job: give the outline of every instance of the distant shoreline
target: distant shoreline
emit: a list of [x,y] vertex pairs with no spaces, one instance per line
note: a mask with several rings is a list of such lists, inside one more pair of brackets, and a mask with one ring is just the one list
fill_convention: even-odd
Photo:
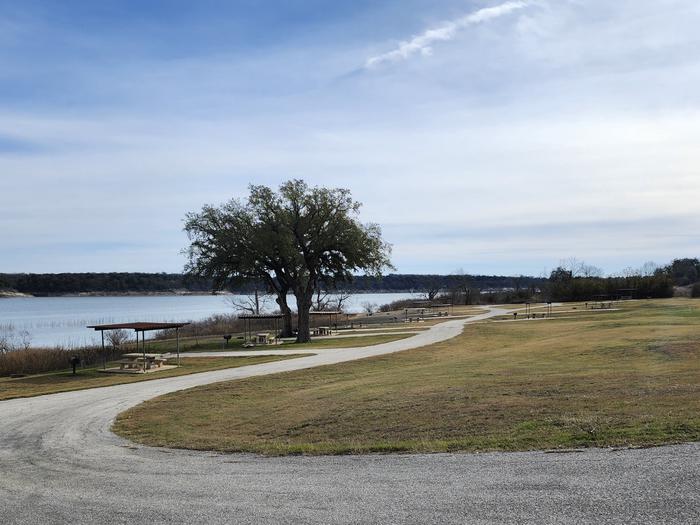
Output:
[[214,293],[210,292],[176,291],[152,292],[85,292],[61,294],[26,294],[28,293],[1,291],[0,298],[35,298],[58,297],[136,297],[159,296],[184,296],[235,295],[228,292],[218,292]]
[[[86,292],[62,294],[38,294],[36,295],[12,291],[0,291],[0,299],[7,298],[47,298],[52,297],[59,298],[82,297],[147,297],[170,296],[212,296],[210,295],[225,296],[250,295],[245,293],[223,292],[174,291],[154,292]],[[376,294],[415,294],[419,293],[412,290],[360,290],[349,293],[351,295]],[[334,292],[327,292],[331,294]]]
[[35,296],[29,294],[13,291],[0,291],[0,299],[5,298],[26,298],[33,297]]

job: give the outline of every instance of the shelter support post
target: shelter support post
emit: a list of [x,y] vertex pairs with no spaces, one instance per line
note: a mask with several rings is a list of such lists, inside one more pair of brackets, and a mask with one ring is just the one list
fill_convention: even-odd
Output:
[[180,354],[179,335],[179,328],[176,328],[176,343],[177,361],[177,365],[180,366]]
[[[145,336],[145,331],[143,331],[141,336],[142,342],[143,363],[143,372],[146,373],[146,357]],[[138,337],[138,333],[137,331],[137,335]]]

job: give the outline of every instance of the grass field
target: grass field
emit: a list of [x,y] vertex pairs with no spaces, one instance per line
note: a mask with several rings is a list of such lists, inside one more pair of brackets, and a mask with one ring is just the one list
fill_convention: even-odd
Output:
[[160,397],[119,415],[114,428],[119,434],[144,444],[234,452],[331,454],[377,452],[417,452],[542,449],[599,446],[643,446],[700,439],[700,300],[670,300],[626,303],[621,311],[593,314],[582,311],[573,318],[513,323],[483,323],[469,326],[460,337],[429,347],[355,362],[201,387]]
[[[198,343],[194,340],[181,341],[180,352],[194,352],[233,351],[238,350],[253,351],[258,350],[263,351],[272,349],[279,350],[289,350],[302,349],[306,350],[330,348],[339,348],[362,347],[394,341],[412,336],[411,334],[368,335],[348,337],[315,339],[308,343],[287,343],[279,345],[267,345],[245,348],[242,340],[231,340],[228,345],[223,344],[220,337],[201,337]],[[147,351],[156,353],[163,352],[175,352],[175,344],[170,341],[163,342],[159,341],[147,342]]]
[[98,368],[79,369],[75,375],[68,371],[43,374],[14,379],[4,378],[0,380],[0,400],[22,397],[30,397],[40,395],[127,383],[164,378],[226,368],[233,368],[290,358],[295,356],[256,356],[254,357],[222,357],[182,358],[180,368],[165,370],[161,372],[142,375],[108,374],[99,372]]

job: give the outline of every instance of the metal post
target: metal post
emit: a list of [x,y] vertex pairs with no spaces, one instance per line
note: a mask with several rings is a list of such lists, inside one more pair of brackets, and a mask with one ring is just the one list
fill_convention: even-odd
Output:
[[102,349],[103,359],[103,370],[106,370],[106,354],[104,336],[104,330],[101,330]]
[[[145,331],[143,331],[141,336],[142,342],[143,362],[143,372],[146,373],[146,357],[145,336]],[[138,331],[137,333],[137,338],[138,336]]]
[[176,340],[177,360],[177,365],[180,366],[180,356],[179,337],[179,327],[176,327]]

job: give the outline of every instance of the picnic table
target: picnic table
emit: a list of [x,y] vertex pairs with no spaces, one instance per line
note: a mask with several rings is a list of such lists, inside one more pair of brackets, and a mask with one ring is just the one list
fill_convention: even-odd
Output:
[[145,359],[145,368],[148,369],[161,367],[167,360],[159,354],[128,353],[122,355],[122,359],[117,361],[121,370],[128,369],[140,369],[144,368],[144,357]]
[[255,344],[259,344],[264,345],[271,344],[275,342],[275,337],[271,335],[271,334],[267,332],[262,332],[264,333],[257,333],[255,339]]

